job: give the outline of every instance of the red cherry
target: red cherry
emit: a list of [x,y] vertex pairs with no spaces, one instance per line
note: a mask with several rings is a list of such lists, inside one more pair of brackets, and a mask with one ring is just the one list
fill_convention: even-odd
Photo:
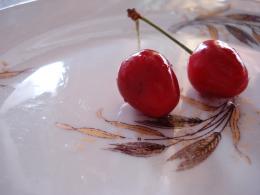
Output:
[[209,40],[202,43],[198,46],[190,57],[188,65],[188,76],[191,83],[195,89],[203,95],[221,98],[228,98],[233,97],[239,94],[247,87],[248,83],[248,73],[246,68],[237,52],[226,43],[218,40]]
[[174,73],[168,60],[159,53],[152,50],[146,49],[129,57],[129,58],[122,62],[120,69],[119,69],[117,81],[119,90],[125,101],[129,103],[131,106],[149,116],[154,117],[161,117],[168,114],[177,105],[180,97],[180,92],[178,82],[176,77]]

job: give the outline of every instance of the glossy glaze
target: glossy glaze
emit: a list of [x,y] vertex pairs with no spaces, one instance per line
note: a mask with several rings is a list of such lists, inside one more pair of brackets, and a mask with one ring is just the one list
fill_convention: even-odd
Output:
[[[244,162],[235,151],[227,128],[220,145],[206,162],[189,171],[175,172],[176,164],[172,162],[165,162],[176,150],[170,150],[157,157],[141,159],[110,152],[102,149],[112,142],[96,139],[71,131],[66,131],[56,127],[55,122],[68,123],[78,127],[89,126],[106,130],[115,133],[120,133],[118,128],[113,127],[96,117],[96,111],[101,108],[108,119],[131,123],[139,119],[141,115],[124,102],[118,91],[115,81],[120,63],[130,54],[136,51],[136,34],[132,22],[127,22],[124,10],[130,6],[149,10],[149,16],[154,17],[159,23],[167,27],[182,20],[183,16],[167,12],[169,5],[160,0],[160,6],[153,4],[155,0],[145,1],[110,1],[105,4],[103,0],[92,1],[80,0],[76,1],[60,0],[55,1],[45,0],[14,8],[3,13],[0,18],[2,26],[0,30],[1,38],[1,59],[9,63],[10,70],[20,70],[31,68],[30,71],[13,78],[0,80],[5,87],[0,87],[0,150],[1,154],[0,169],[1,174],[0,181],[1,194],[10,195],[69,195],[73,194],[82,195],[98,195],[102,194],[111,195],[184,195],[198,194],[205,195],[242,195],[246,194],[259,195],[260,165],[259,149],[260,145],[259,116],[255,110],[260,108],[260,94],[257,90],[260,84],[260,71],[258,60],[259,52],[233,42],[232,47],[237,49],[248,68],[250,80],[247,90],[240,94],[241,118],[240,126],[242,135],[241,147],[252,159],[251,166]],[[183,94],[195,98],[199,98],[188,81],[186,74],[186,64],[188,56],[176,46],[163,37],[142,24],[142,48],[153,48],[162,53],[172,62]],[[189,40],[186,44],[193,49],[207,37],[194,36],[194,28],[190,28],[184,33],[177,33],[176,36],[181,40]],[[190,116],[206,117],[191,106],[180,104],[175,108],[174,113]],[[171,9],[176,9],[188,5],[195,5],[193,1],[173,0]],[[43,75],[44,70],[53,71],[51,82],[48,75],[41,77],[44,82],[40,82],[32,75]],[[126,136],[136,138],[138,134],[128,132]],[[150,12],[152,8],[156,13]]]
[[248,83],[248,73],[246,68],[242,60],[237,52],[232,48],[228,44],[218,40],[209,40],[205,41],[198,46],[190,57],[188,67],[188,76],[191,83],[195,89],[203,95],[210,96],[214,97],[227,98],[233,97],[239,95],[247,87]]
[[166,115],[170,112],[175,108],[179,101],[180,95],[179,85],[176,77],[172,69],[171,65],[167,59],[159,53],[153,50],[145,49],[133,55],[127,59],[123,61],[119,69],[117,81],[119,90],[125,101],[131,105],[138,110],[149,116],[156,117],[161,117]]

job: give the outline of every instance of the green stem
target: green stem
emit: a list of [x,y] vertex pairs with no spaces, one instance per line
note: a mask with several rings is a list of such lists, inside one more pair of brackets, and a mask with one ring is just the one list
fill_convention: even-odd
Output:
[[136,20],[136,25],[137,39],[137,43],[138,51],[140,51],[141,47],[140,31],[140,29],[139,20]]
[[141,17],[140,19],[153,27],[166,36],[182,48],[188,53],[191,55],[193,52],[192,50],[187,47],[182,43],[173,37],[168,33],[161,28],[155,24],[151,22],[151,21],[144,17]]
[[138,21],[136,20],[140,19],[146,23],[150,25],[166,36],[182,48],[188,53],[191,55],[193,52],[192,50],[187,47],[182,43],[173,37],[168,33],[157,25],[152,22],[148,19],[142,16],[134,9],[128,9],[127,12],[128,12],[128,16],[135,21]]

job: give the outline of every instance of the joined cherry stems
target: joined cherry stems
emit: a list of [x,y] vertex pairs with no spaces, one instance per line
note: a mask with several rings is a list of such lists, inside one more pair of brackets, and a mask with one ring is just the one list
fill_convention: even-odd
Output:
[[150,20],[143,16],[139,13],[133,8],[134,9],[127,9],[128,17],[130,17],[133,21],[138,22],[138,20],[141,20],[150,25],[163,34],[174,42],[182,48],[188,53],[191,55],[194,52],[182,43],[173,37],[168,33],[157,25],[150,21]]

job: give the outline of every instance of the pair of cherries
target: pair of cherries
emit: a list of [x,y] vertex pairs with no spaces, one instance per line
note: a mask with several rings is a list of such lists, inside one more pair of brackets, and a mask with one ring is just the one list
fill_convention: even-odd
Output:
[[[122,62],[118,74],[117,82],[119,90],[125,101],[129,103],[133,107],[148,116],[155,117],[162,117],[168,114],[177,106],[180,98],[180,91],[178,81],[170,63],[165,57],[158,52],[149,49],[145,49],[131,56]],[[207,40],[199,45],[192,53],[189,59],[187,71],[189,79],[192,85],[201,95],[210,97],[223,98],[231,98],[236,96],[242,92],[248,86],[248,72],[238,53],[226,43],[219,40]]]

